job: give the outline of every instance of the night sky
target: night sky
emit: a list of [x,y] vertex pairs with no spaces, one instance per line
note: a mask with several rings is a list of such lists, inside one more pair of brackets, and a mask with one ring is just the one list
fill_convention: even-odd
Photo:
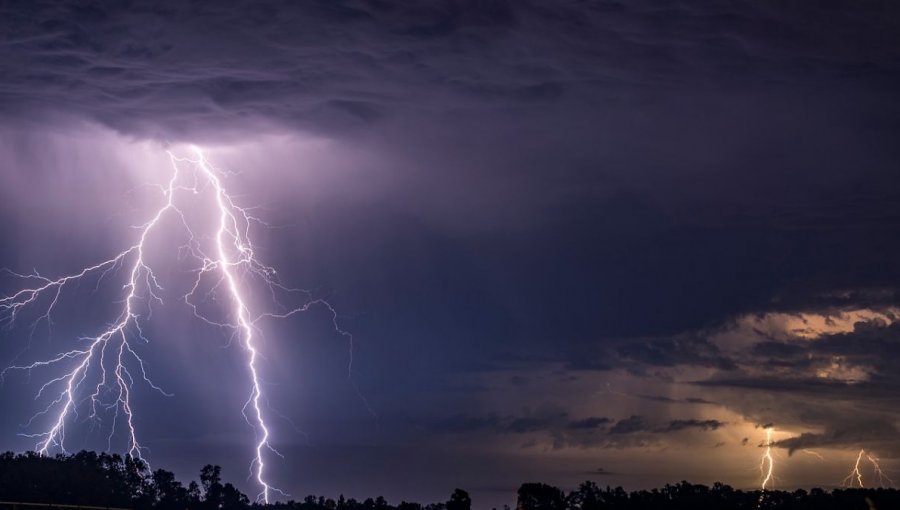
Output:
[[[861,448],[878,457],[889,475],[900,469],[900,5],[893,2],[675,2],[583,0],[337,0],[227,2],[47,1],[0,3],[0,267],[57,278],[106,259],[129,245],[161,202],[159,187],[171,169],[166,149],[182,155],[194,143],[226,174],[230,193],[270,226],[253,228],[257,256],[278,269],[281,280],[328,301],[353,341],[335,331],[326,308],[260,323],[261,363],[273,444],[285,457],[266,456],[272,483],[298,499],[309,493],[426,501],[445,500],[456,486],[471,492],[476,509],[513,503],[520,483],[537,480],[569,488],[586,479],[636,490],[683,480],[758,488],[766,425],[773,428],[776,488],[840,485]],[[162,234],[151,245],[166,292],[143,324],[149,343],[137,342],[149,375],[171,398],[138,381],[133,388],[134,419],[149,461],[190,480],[205,463],[222,464],[225,477],[250,494],[257,491],[247,476],[255,435],[240,413],[249,391],[241,347],[220,330],[195,320],[177,295],[187,277]],[[0,366],[22,365],[63,353],[114,320],[122,274],[67,287],[49,323],[38,306],[27,310],[0,335]],[[29,451],[53,417],[41,414],[56,394],[35,395],[56,370],[6,371],[0,391],[0,450]],[[123,451],[122,433],[107,441],[112,425],[109,409],[100,421],[81,414],[66,429],[66,448]],[[7,296],[23,285],[7,272],[0,281]],[[228,299],[212,291],[210,307]]]

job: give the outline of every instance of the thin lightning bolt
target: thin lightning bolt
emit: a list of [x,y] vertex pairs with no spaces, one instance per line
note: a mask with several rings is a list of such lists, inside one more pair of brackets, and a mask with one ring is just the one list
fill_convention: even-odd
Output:
[[863,477],[860,466],[864,458],[869,461],[875,474],[879,480],[879,485],[884,486],[894,486],[893,480],[886,475],[880,466],[878,458],[868,453],[862,448],[858,454],[853,468],[846,478],[842,481],[843,486],[852,487],[857,484],[859,488],[864,488]]
[[862,460],[865,451],[861,449],[856,459],[855,464],[849,475],[843,480],[843,485],[852,487],[854,483],[854,478],[860,488],[864,487],[862,478],[862,474],[860,470],[860,464]]
[[802,450],[802,452],[815,457],[821,461],[825,461],[825,457],[819,453],[813,450],[805,449]]
[[[79,361],[72,370],[43,384],[36,397],[40,397],[48,387],[57,383],[63,383],[63,390],[47,407],[32,418],[49,413],[55,407],[59,408],[52,426],[47,432],[26,435],[40,440],[36,447],[39,454],[46,455],[51,447],[58,447],[64,454],[65,424],[71,413],[77,415],[75,394],[87,377],[92,362],[96,360],[101,374],[100,381],[89,396],[91,403],[91,418],[95,418],[97,406],[102,404],[101,394],[107,383],[107,370],[104,355],[110,346],[118,351],[113,372],[118,395],[113,406],[116,412],[115,421],[121,408],[125,416],[128,437],[127,454],[140,459],[142,447],[137,440],[129,396],[132,378],[124,363],[125,352],[134,357],[148,383],[157,390],[163,391],[146,378],[143,361],[130,346],[127,331],[132,327],[137,333],[137,337],[146,340],[141,333],[135,304],[140,283],[144,283],[149,299],[159,299],[155,292],[161,288],[154,274],[144,259],[144,248],[148,235],[167,211],[174,208],[175,187],[179,176],[176,168],[166,190],[167,201],[151,220],[142,226],[138,242],[110,259],[83,269],[78,273],[51,280],[38,275],[17,275],[25,278],[38,280],[39,285],[20,290],[12,295],[0,299],[0,311],[11,325],[24,307],[35,302],[44,292],[53,292],[53,297],[45,312],[39,319],[51,321],[51,313],[58,303],[63,287],[100,270],[103,277],[124,262],[130,256],[134,257],[124,289],[126,293],[122,310],[113,325],[94,338],[87,338],[88,346],[83,349],[74,349],[47,360],[35,362],[29,365],[7,367],[0,375],[4,376],[10,370],[31,370],[39,367],[50,366],[72,359]],[[114,427],[108,441],[116,431]]]
[[[167,396],[172,396],[149,379],[144,361],[135,348],[136,339],[149,344],[140,324],[151,317],[153,302],[162,303],[163,288],[144,255],[148,240],[167,217],[174,217],[186,233],[187,241],[178,251],[197,262],[193,284],[182,300],[191,307],[195,316],[210,325],[230,330],[245,352],[250,382],[250,394],[241,411],[245,419],[256,432],[256,441],[250,471],[261,489],[257,500],[269,503],[273,492],[280,492],[267,481],[265,458],[268,452],[280,455],[270,442],[270,429],[263,410],[268,404],[263,392],[259,363],[258,322],[265,318],[286,318],[320,304],[329,311],[336,331],[347,338],[351,350],[348,370],[352,370],[352,336],[338,327],[336,311],[326,301],[312,298],[309,292],[284,286],[277,280],[276,271],[256,258],[250,236],[251,225],[263,222],[238,205],[224,187],[218,170],[212,166],[200,149],[192,146],[193,158],[180,158],[169,152],[172,173],[167,185],[160,188],[165,200],[150,220],[137,228],[140,232],[136,243],[107,260],[56,279],[49,279],[36,272],[29,274],[6,272],[28,283],[26,287],[0,299],[0,322],[11,328],[24,308],[49,300],[41,315],[32,325],[32,330],[42,320],[52,325],[52,315],[66,287],[92,277],[97,278],[97,289],[103,279],[127,266],[128,279],[123,286],[122,306],[112,324],[95,336],[78,339],[81,346],[29,364],[9,366],[0,373],[0,379],[11,371],[31,372],[36,369],[69,366],[62,375],[52,378],[41,386],[35,398],[40,398],[52,388],[60,388],[54,399],[27,422],[26,427],[45,414],[52,416],[51,425],[43,432],[23,435],[37,439],[36,451],[45,456],[54,448],[65,453],[66,425],[79,417],[79,407],[90,410],[86,419],[99,423],[102,412],[112,413],[112,427],[107,439],[110,449],[120,421],[125,432],[127,455],[140,459],[145,448],[138,441],[131,396],[135,381],[132,372],[153,389]],[[178,199],[204,193],[213,195],[211,207],[216,220],[213,235],[196,236]],[[272,299],[281,309],[252,316],[242,284],[247,276],[255,277],[268,287]],[[226,288],[230,304],[229,320],[212,319],[200,311],[199,302],[221,288]],[[292,309],[285,309],[276,299],[276,292],[304,295],[304,303]],[[215,283],[210,291],[201,294],[201,288],[211,277]],[[203,241],[212,239],[212,249],[205,249]],[[95,371],[96,383],[87,383]]]
[[761,458],[760,465],[760,472],[762,477],[761,488],[762,491],[766,491],[768,486],[773,480],[774,460],[771,451],[773,428],[771,427],[766,427],[766,440],[765,444],[766,448]]
[[[879,463],[879,459],[869,454],[866,454],[867,460],[869,460],[872,465],[875,472],[879,479],[879,484],[882,486],[893,486],[894,484],[893,480],[886,475],[881,468]],[[884,484],[886,480],[888,483]]]

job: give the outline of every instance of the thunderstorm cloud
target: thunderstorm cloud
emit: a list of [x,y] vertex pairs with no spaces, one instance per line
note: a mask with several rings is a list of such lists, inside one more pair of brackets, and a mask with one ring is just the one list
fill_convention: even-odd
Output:
[[[241,197],[273,227],[260,230],[260,253],[287,280],[328,298],[355,339],[350,378],[346,339],[334,336],[326,313],[267,325],[266,382],[282,459],[272,463],[288,492],[436,501],[457,486],[472,488],[479,508],[512,503],[517,482],[539,480],[570,487],[592,475],[631,488],[686,479],[754,487],[764,423],[774,425],[774,448],[792,455],[791,485],[836,484],[860,447],[875,452],[890,466],[900,465],[900,264],[900,143],[900,3],[679,2],[583,0],[532,0],[160,2],[37,1],[0,3],[0,215],[0,267],[61,275],[122,247],[143,220],[163,149],[196,142],[236,175]],[[226,390],[244,391],[226,354],[229,339],[178,316],[148,329],[160,347],[147,362],[175,397],[137,393],[135,398],[162,409],[141,417],[156,463],[189,476],[206,461],[224,464],[229,479],[240,479],[246,468],[247,428]],[[26,449],[22,425],[33,412],[34,382],[9,375],[0,389],[0,449]],[[33,350],[52,352],[46,327],[8,332],[0,349],[3,366]],[[100,311],[79,303],[59,311],[50,336],[82,336]],[[822,450],[829,464],[798,453]]]

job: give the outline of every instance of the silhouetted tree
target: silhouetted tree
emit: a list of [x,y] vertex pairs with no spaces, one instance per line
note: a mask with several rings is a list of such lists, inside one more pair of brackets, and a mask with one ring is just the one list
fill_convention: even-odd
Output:
[[458,488],[455,489],[446,505],[446,510],[471,510],[471,506],[472,502],[468,492]]
[[604,502],[602,492],[594,482],[589,481],[585,481],[575,491],[571,492],[567,499],[567,505],[569,509],[576,510],[597,510],[601,509]]
[[[144,461],[127,456],[88,452],[50,457],[30,452],[24,454],[0,453],[0,501],[12,501],[118,507],[147,510],[471,510],[471,498],[463,489],[456,489],[448,501],[424,505],[405,501],[394,507],[383,497],[369,498],[361,502],[341,496],[337,500],[311,495],[300,501],[277,502],[266,506],[254,504],[231,483],[223,483],[219,466],[207,465],[200,471],[199,482],[191,481],[186,488],[171,472],[161,469],[151,472]],[[893,489],[837,489],[829,492],[821,489],[786,491],[741,491],[720,483],[708,487],[683,481],[656,489],[627,492],[620,487],[602,489],[592,482],[584,482],[566,496],[556,487],[539,483],[525,483],[518,489],[518,510],[839,510],[900,509],[900,491]]]
[[201,485],[203,489],[203,500],[208,508],[216,509],[221,507],[222,496],[221,473],[221,467],[208,464],[201,469],[200,478]]
[[223,487],[221,492],[220,509],[227,510],[237,510],[245,508],[249,505],[249,498],[238,490],[230,483],[226,483]]
[[151,485],[153,498],[154,498],[158,507],[167,509],[186,508],[189,503],[189,496],[188,492],[179,481],[176,480],[174,473],[160,469],[153,472]]
[[423,508],[421,504],[413,502],[402,501],[397,507],[397,510],[422,510]]
[[541,483],[525,483],[518,488],[517,510],[566,510],[566,499],[562,491],[558,488]]

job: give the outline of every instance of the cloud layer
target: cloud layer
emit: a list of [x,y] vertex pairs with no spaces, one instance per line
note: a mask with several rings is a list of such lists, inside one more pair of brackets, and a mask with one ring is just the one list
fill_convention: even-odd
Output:
[[[329,337],[316,316],[270,325],[271,405],[287,417],[275,426],[284,443],[283,486],[290,490],[436,500],[456,486],[513,488],[529,479],[572,486],[590,473],[633,488],[686,478],[753,486],[765,425],[773,424],[782,480],[795,485],[838,482],[860,447],[876,452],[890,466],[900,459],[897,430],[900,201],[897,196],[900,124],[900,8],[892,3],[677,2],[443,0],[406,2],[344,0],[295,2],[24,2],[0,4],[0,162],[3,174],[0,266],[56,274],[119,249],[154,198],[141,186],[156,177],[164,144],[196,140],[222,167],[239,170],[229,181],[277,228],[258,232],[268,262],[281,269],[283,278],[329,296],[356,337],[356,389],[346,377],[346,346]],[[216,352],[195,374],[186,363],[222,339],[174,320],[156,331],[180,353],[153,361],[184,398],[142,423],[161,446],[154,453],[190,475],[198,462],[217,461],[242,471],[246,434],[238,414],[203,404],[216,396],[214,371],[228,368],[228,354]],[[0,399],[22,413],[0,418],[1,437],[15,438],[32,403],[28,380],[0,386]],[[84,334],[86,314],[77,305],[61,314],[52,341]],[[0,350],[2,363],[21,355],[29,334],[15,330]],[[512,502],[513,495],[486,489],[475,495],[492,506]],[[378,412],[376,426],[359,395]],[[33,342],[35,351],[58,345]]]
[[597,107],[608,101],[644,100],[650,94],[696,91],[710,88],[755,89],[767,84],[791,87],[814,83],[840,89],[862,81],[888,86],[898,74],[896,8],[889,3],[836,7],[712,4],[555,0],[551,2],[466,1],[404,2],[344,0],[296,3],[276,1],[199,4],[191,2],[30,2],[26,5],[6,4],[1,13],[4,37],[0,53],[5,71],[0,103],[7,114],[68,113],[86,117],[132,134],[170,138],[182,135],[211,136],[257,122],[338,132],[410,113],[450,114],[467,110],[513,110],[565,100]]

